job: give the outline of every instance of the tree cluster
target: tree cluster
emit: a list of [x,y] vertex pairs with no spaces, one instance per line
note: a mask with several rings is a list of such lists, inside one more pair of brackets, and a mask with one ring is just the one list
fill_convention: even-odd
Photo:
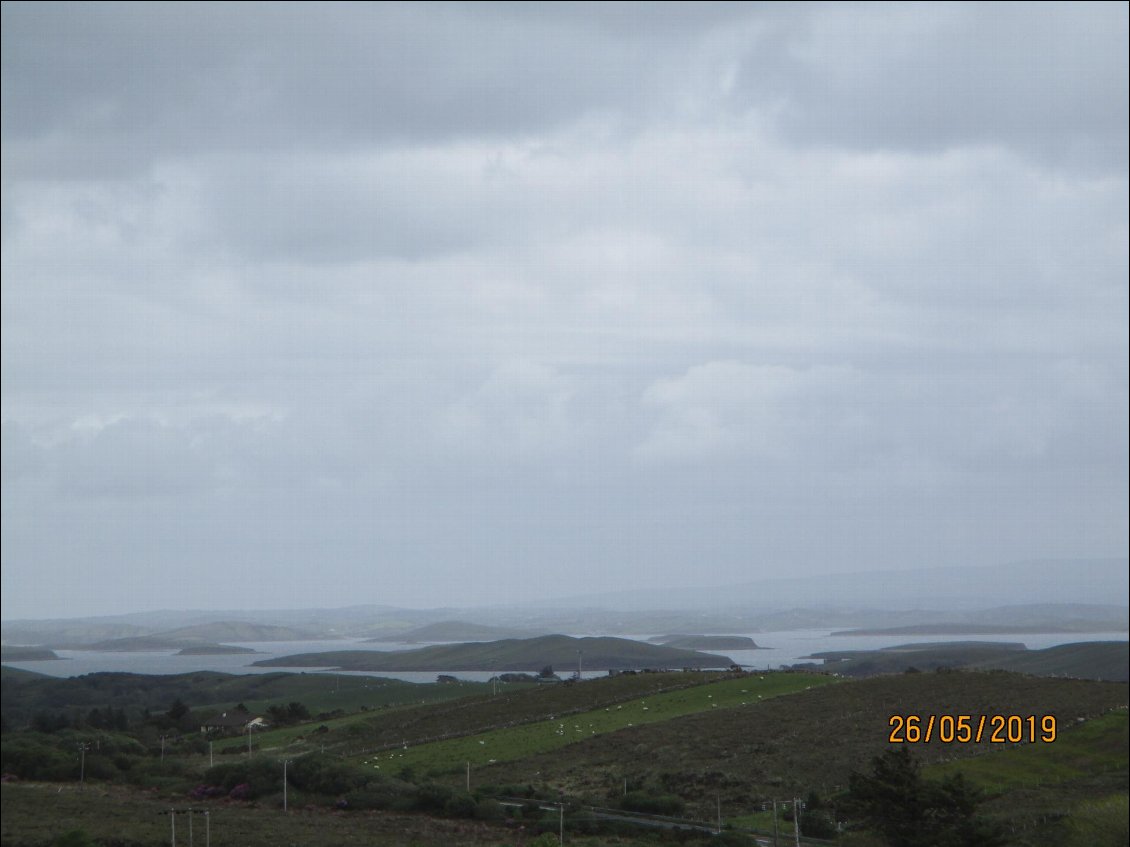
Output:
[[852,773],[849,784],[849,809],[853,817],[884,837],[890,847],[999,847],[1006,843],[1000,828],[976,813],[982,793],[958,774],[937,782],[923,779],[919,763],[911,756],[907,747],[903,746],[873,759],[871,774]]

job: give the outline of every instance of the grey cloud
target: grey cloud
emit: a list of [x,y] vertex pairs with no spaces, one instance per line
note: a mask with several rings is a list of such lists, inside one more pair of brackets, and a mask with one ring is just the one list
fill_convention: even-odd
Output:
[[[263,590],[252,602],[453,602],[543,596],[586,576],[596,585],[679,584],[692,567],[703,584],[737,581],[771,565],[803,572],[1072,555],[1126,555],[1126,174],[1097,152],[1125,143],[1125,125],[1072,102],[1089,86],[1105,101],[1124,99],[1125,80],[1110,78],[1126,53],[1094,28],[1117,7],[1032,9],[970,6],[604,5],[73,6],[4,4],[3,350],[4,610],[42,607],[39,576],[70,586],[74,611],[115,609],[115,579],[137,587],[136,603],[166,605],[170,578],[191,572],[178,597],[207,606],[214,577],[237,567]],[[1039,48],[1059,53],[1027,76]],[[1014,114],[991,110],[1014,92]]]
[[1125,128],[1128,119],[1127,10],[1123,4],[996,4],[921,6],[904,4],[846,5],[827,7],[778,29],[768,49],[753,48],[744,63],[737,90],[746,102],[772,108],[791,137],[816,144],[843,144],[869,149],[937,150],[952,146],[1001,145],[1026,151],[1041,161],[1086,169],[1125,171],[1127,156]]
[[230,151],[332,147],[539,131],[602,109],[620,110],[652,87],[663,41],[681,33],[647,28],[610,35],[583,13],[565,27],[526,13],[511,15],[505,6],[490,8],[404,4],[322,6],[234,4],[109,5],[57,4],[40,11],[18,3],[4,6],[4,121],[8,166],[28,175],[119,174],[131,164],[142,169],[158,156],[185,155],[202,148]]

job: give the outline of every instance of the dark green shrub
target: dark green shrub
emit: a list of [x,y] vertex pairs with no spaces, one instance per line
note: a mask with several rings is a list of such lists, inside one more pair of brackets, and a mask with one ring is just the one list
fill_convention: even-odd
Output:
[[361,810],[407,810],[415,807],[416,799],[416,786],[393,778],[377,778],[345,794],[346,808]]
[[3,745],[0,749],[0,766],[5,773],[12,773],[23,779],[54,781],[78,780],[79,775],[80,757],[77,749],[64,750],[49,736],[38,733],[10,733],[6,737]]
[[79,829],[71,830],[56,838],[52,843],[52,847],[96,847],[96,842],[83,830]]
[[358,768],[346,765],[330,757],[317,754],[302,757],[293,761],[288,768],[288,780],[291,785],[308,792],[325,795],[339,796],[361,787],[368,780],[368,776]]
[[429,783],[416,788],[416,808],[421,811],[443,811],[455,792],[449,787],[433,783]]
[[620,805],[622,809],[650,814],[674,816],[681,815],[686,807],[682,799],[674,795],[658,795],[639,792],[630,792],[621,799]]
[[230,792],[238,786],[246,785],[247,789],[241,792],[241,797],[236,799],[253,799],[282,790],[283,769],[281,762],[263,758],[253,759],[216,765],[206,771],[204,777],[204,783],[221,787]]
[[475,799],[472,795],[465,792],[455,792],[444,804],[444,813],[453,817],[470,818],[475,815],[477,804]]
[[490,798],[483,798],[478,801],[474,808],[473,817],[480,820],[495,821],[505,819],[505,808],[498,802]]

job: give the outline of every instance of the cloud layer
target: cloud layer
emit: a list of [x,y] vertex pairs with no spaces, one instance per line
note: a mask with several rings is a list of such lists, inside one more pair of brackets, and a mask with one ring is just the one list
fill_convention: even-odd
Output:
[[155,5],[10,3],[3,6],[3,611],[5,618],[179,606],[498,603],[636,585],[716,584],[789,573],[1127,554],[1127,13],[1124,5],[863,5]]

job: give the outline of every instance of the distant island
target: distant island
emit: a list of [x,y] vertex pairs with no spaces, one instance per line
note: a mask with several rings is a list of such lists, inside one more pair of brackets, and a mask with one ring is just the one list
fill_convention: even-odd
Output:
[[254,654],[260,652],[251,648],[225,644],[205,643],[187,645],[175,654],[180,656],[207,655],[248,654]]
[[253,665],[265,667],[322,667],[361,671],[539,671],[548,666],[565,673],[577,667],[594,670],[635,670],[651,668],[727,668],[734,664],[729,657],[611,637],[575,638],[563,635],[549,635],[525,639],[507,639],[489,642],[439,645],[404,651],[338,651],[300,654],[256,661]]
[[673,634],[653,637],[649,641],[670,647],[695,650],[744,650],[765,649],[756,644],[754,640],[747,636],[725,635],[697,635]]
[[0,648],[0,661],[7,662],[19,662],[49,660],[59,660],[60,658],[53,650],[40,647],[5,645]]

